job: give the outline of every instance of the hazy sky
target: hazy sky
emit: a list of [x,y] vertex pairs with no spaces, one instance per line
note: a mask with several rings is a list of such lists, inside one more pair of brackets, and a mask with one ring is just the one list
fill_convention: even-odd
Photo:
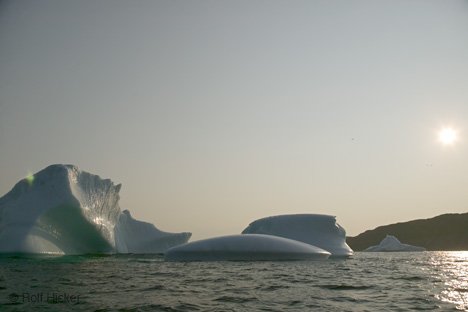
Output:
[[[335,215],[351,236],[383,224],[429,217],[448,212],[468,212],[468,1],[332,1],[117,1],[18,0],[0,1],[0,197],[30,171],[36,172],[53,163],[72,163],[83,169],[122,184],[120,207],[131,211],[136,218],[152,222],[164,231],[192,231],[194,239],[241,232],[254,219],[271,215],[291,213],[322,213]],[[437,131],[448,124],[458,130],[459,140],[451,146],[444,146],[437,141]]]

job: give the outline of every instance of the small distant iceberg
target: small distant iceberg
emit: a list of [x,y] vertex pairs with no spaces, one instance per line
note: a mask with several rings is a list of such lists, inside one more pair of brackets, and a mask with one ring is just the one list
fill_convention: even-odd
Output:
[[318,260],[327,259],[330,255],[330,253],[322,249],[308,244],[293,240],[275,236],[258,234],[248,234],[244,235],[233,235],[217,237],[193,242],[171,248],[165,254],[165,261],[267,261],[290,260]]
[[348,257],[353,255],[353,250],[346,244],[346,234],[345,229],[338,224],[335,216],[316,214],[292,214],[290,215],[284,215],[272,216],[260,219],[250,223],[248,227],[243,230],[242,234],[264,234],[277,236],[295,240],[315,246],[330,252],[333,257]]
[[364,252],[414,252],[427,251],[424,247],[415,246],[401,243],[396,237],[391,235],[387,235],[380,243],[379,245],[371,246],[364,250]]
[[109,179],[102,179],[98,176],[81,170],[72,165],[52,165],[20,181],[4,196],[0,198],[0,253],[29,253],[71,255],[93,253],[163,253],[171,247],[185,243],[189,240],[191,233],[170,233],[161,231],[151,224],[133,219],[128,211],[121,211],[118,203],[121,184],[116,185]]

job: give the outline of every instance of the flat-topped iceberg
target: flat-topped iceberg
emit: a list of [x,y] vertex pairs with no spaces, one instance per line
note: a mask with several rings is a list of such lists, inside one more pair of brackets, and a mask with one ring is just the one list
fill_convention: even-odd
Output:
[[249,224],[247,228],[243,230],[242,234],[265,234],[278,236],[295,240],[319,247],[329,252],[334,256],[339,257],[347,257],[352,255],[353,251],[346,243],[346,233],[343,227],[336,223],[336,217],[328,215],[314,214],[293,214],[291,215],[281,215],[268,217],[257,220]]
[[408,252],[419,251],[423,251],[427,250],[423,247],[415,246],[401,243],[396,237],[391,235],[387,235],[380,243],[379,245],[371,246],[364,250],[366,252],[400,252],[404,251]]
[[174,247],[168,250],[165,254],[165,260],[170,261],[245,261],[274,260],[314,260],[327,259],[331,253],[317,247],[297,241],[270,235],[254,234],[247,235],[234,235],[218,237],[197,241]]
[[0,199],[0,253],[17,253],[79,254],[94,253],[162,253],[170,247],[187,242],[191,235],[190,233],[168,233],[160,231],[151,224],[133,219],[127,211],[121,212],[118,202],[121,185],[116,185],[110,180],[80,170],[74,165],[52,165],[34,175],[22,180],[15,185],[12,190]]

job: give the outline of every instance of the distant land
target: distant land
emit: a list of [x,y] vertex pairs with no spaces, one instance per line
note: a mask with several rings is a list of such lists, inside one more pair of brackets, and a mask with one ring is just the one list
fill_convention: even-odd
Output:
[[468,250],[468,213],[460,214],[445,214],[427,219],[421,219],[382,226],[364,232],[354,237],[347,237],[347,244],[355,251],[361,251],[372,245],[377,245],[385,238],[387,234],[396,236],[402,243],[424,247],[428,250],[446,250]]

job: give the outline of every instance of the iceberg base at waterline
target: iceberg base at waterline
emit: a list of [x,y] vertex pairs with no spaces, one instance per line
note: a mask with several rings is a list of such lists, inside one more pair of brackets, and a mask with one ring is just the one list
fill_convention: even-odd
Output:
[[165,261],[255,261],[320,260],[327,259],[331,253],[317,247],[308,244],[293,240],[275,236],[259,234],[245,234],[243,235],[233,235],[217,237],[193,242],[171,248],[165,254]]
[[19,253],[73,255],[95,253],[164,253],[168,248],[187,242],[192,233],[169,233],[158,230],[154,225],[133,219],[128,211],[122,212],[118,204],[121,185],[116,185],[110,180],[80,170],[74,165],[52,165],[20,181],[4,196],[0,198],[0,253]]
[[424,247],[415,246],[401,243],[396,237],[391,235],[387,235],[380,243],[379,245],[371,246],[364,250],[364,252],[416,252],[427,251]]

